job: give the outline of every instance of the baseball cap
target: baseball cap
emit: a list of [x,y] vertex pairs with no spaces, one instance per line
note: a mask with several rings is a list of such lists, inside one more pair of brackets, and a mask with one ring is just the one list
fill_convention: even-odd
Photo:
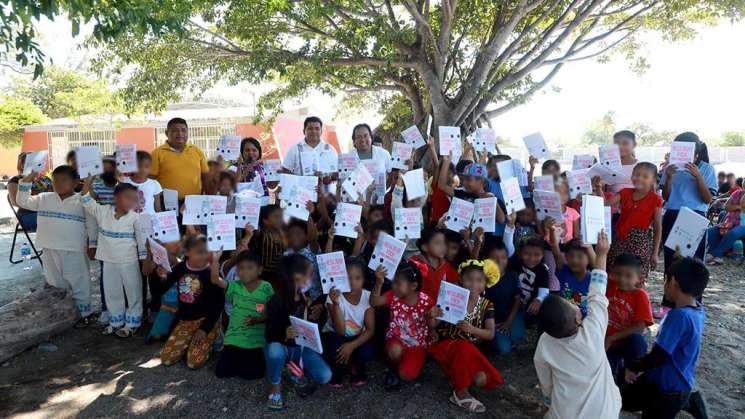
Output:
[[464,168],[463,173],[464,176],[471,176],[481,178],[487,178],[487,169],[485,165],[477,163],[471,163]]

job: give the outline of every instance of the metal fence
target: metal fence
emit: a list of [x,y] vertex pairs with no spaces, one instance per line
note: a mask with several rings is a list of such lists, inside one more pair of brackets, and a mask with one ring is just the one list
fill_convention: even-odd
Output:
[[[236,135],[236,130],[235,123],[222,123],[188,126],[189,134],[189,143],[193,144],[202,149],[208,158],[212,158],[216,156],[216,149],[220,136],[225,135]],[[165,126],[156,128],[156,147],[160,145],[166,141]]]
[[51,131],[47,133],[48,141],[48,147],[51,158],[52,167],[56,167],[66,163],[65,159],[68,152],[76,148],[86,146],[98,146],[103,155],[113,154],[116,147],[116,129],[109,129],[107,130],[92,130],[88,131],[66,130]]

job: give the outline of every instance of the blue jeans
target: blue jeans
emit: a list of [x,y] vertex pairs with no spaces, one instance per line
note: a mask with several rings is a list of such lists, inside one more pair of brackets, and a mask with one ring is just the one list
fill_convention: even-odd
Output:
[[355,377],[362,379],[366,379],[366,365],[374,358],[375,350],[372,338],[354,350],[347,365],[337,363],[335,359],[337,354],[337,350],[345,343],[355,340],[357,336],[348,337],[339,335],[333,332],[328,332],[323,334],[324,342],[324,356],[332,370],[334,383],[340,383],[349,366],[354,366],[355,370]]
[[24,212],[19,215],[20,223],[25,230],[29,232],[34,232],[37,228],[37,212]]
[[739,225],[731,229],[723,236],[720,235],[720,231],[718,226],[711,227],[707,230],[708,248],[708,253],[715,257],[722,257],[729,250],[733,247],[735,242],[745,236],[745,226]]
[[282,371],[287,362],[291,360],[300,366],[301,358],[304,371],[312,380],[319,384],[325,384],[329,382],[332,376],[331,370],[321,355],[307,348],[301,350],[301,346],[288,346],[279,342],[270,342],[265,345],[264,350],[264,354],[266,362],[266,374],[270,384],[277,385],[281,383]]
[[622,374],[623,368],[631,362],[644,356],[647,352],[647,341],[643,335],[635,333],[618,342],[607,350],[607,356],[611,369],[616,378],[623,380]]
[[509,335],[504,334],[497,331],[492,342],[492,348],[500,355],[509,353],[512,351],[512,347],[521,341],[525,334],[525,328],[524,313],[523,309],[520,309],[513,320],[511,326]]

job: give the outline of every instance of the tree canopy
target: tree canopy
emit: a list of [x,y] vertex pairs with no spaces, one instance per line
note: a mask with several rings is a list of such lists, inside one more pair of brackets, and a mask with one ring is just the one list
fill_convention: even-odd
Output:
[[43,122],[44,116],[40,109],[34,105],[31,101],[21,98],[7,97],[0,97],[0,145],[5,146],[18,145],[21,141],[23,133],[23,128],[27,125]]

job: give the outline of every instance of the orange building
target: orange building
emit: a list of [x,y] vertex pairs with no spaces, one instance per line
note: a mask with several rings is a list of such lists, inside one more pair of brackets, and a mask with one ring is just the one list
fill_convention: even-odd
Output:
[[[78,119],[63,118],[36,125],[32,125],[25,128],[21,151],[35,151],[48,150],[50,158],[49,167],[53,168],[65,163],[65,157],[68,151],[83,146],[99,146],[103,154],[112,154],[115,150],[116,144],[136,144],[139,150],[151,151],[166,140],[165,127],[168,120],[175,117],[185,118],[189,126],[189,142],[198,146],[210,157],[215,155],[215,150],[220,136],[232,134],[244,137],[253,136],[261,141],[264,159],[283,159],[288,149],[303,137],[303,120],[308,114],[306,108],[280,115],[272,126],[254,125],[252,121],[252,109],[243,107],[228,107],[220,105],[196,103],[182,103],[171,107],[161,114],[129,118],[123,115],[101,116],[89,116]],[[335,128],[325,124],[323,136],[325,141],[340,150]]]

